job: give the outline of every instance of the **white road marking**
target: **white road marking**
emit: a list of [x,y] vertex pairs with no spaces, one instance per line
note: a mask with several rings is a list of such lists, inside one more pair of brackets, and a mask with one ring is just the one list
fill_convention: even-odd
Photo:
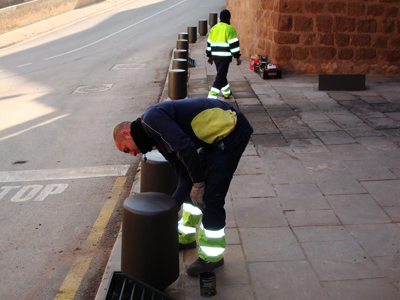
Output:
[[59,116],[49,120],[33,126],[29,128],[22,130],[13,134],[11,134],[2,138],[0,138],[0,141],[13,137],[28,131],[35,128],[48,124],[59,119],[71,115],[69,114],[64,114],[66,115]]
[[13,182],[39,181],[48,180],[61,180],[78,179],[87,178],[110,177],[115,177],[126,176],[128,170],[130,166],[128,165],[116,165],[112,166],[105,166],[91,167],[75,168],[53,169],[34,170],[16,171],[6,171],[0,172],[0,183]]
[[30,65],[33,63],[28,63],[26,64],[24,64],[16,67],[18,68]]
[[44,60],[48,60],[66,55],[83,49],[91,46],[109,38],[122,32],[141,23],[158,15],[172,8],[181,4],[187,0],[184,0],[180,2],[165,9],[135,23],[118,31],[107,36],[96,41],[86,45],[67,52],[44,59]]

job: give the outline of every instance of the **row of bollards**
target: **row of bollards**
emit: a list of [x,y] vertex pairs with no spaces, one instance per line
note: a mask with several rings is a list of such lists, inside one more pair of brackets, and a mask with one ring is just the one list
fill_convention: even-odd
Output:
[[[182,32],[178,34],[178,38],[175,51],[174,49],[174,58],[172,62],[172,67],[169,72],[168,89],[168,97],[172,100],[177,100],[187,98],[187,93],[188,71],[189,65],[194,66],[195,64],[189,56],[189,43],[197,43],[197,34],[199,33],[201,37],[207,35],[208,31],[207,19],[201,19],[198,26],[191,26],[187,27],[187,32]],[[210,13],[209,19],[210,27],[213,27],[217,22],[218,13]],[[196,31],[199,27],[199,32]]]

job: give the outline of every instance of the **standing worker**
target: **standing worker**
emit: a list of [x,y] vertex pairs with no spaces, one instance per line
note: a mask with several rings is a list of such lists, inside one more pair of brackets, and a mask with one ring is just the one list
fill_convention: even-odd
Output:
[[208,62],[212,65],[214,61],[217,70],[217,74],[212,87],[208,95],[208,98],[216,99],[221,91],[225,99],[229,98],[231,94],[230,86],[227,80],[229,65],[232,61],[232,55],[237,61],[237,65],[241,65],[239,42],[236,31],[230,24],[231,13],[226,9],[220,12],[220,22],[211,28],[207,44],[206,54],[208,58]]
[[156,147],[169,163],[179,177],[178,185],[172,197],[178,201],[179,205],[183,205],[182,219],[178,222],[179,242],[179,250],[196,248],[196,227],[202,217],[198,236],[199,258],[187,268],[187,273],[191,276],[198,276],[201,272],[210,271],[224,264],[223,255],[226,246],[225,235],[226,215],[224,207],[226,195],[232,178],[243,152],[247,145],[253,130],[248,121],[240,111],[227,102],[216,99],[200,98],[179,100],[163,102],[150,106],[142,116],[133,122],[122,122],[114,128],[114,141],[117,148],[121,151],[135,156],[140,153],[144,154]]

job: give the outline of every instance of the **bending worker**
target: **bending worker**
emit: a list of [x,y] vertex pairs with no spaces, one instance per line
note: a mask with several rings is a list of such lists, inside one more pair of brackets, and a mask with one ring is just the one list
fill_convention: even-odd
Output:
[[150,106],[142,116],[133,122],[122,122],[114,128],[114,139],[116,147],[121,151],[135,156],[140,153],[146,154],[155,146],[173,168],[179,177],[178,185],[173,196],[183,208],[182,219],[178,222],[179,240],[179,250],[196,248],[196,227],[202,216],[198,237],[199,251],[199,258],[187,268],[187,273],[192,276],[198,276],[201,272],[210,271],[224,264],[223,255],[226,246],[225,237],[226,214],[224,209],[225,199],[232,178],[243,152],[247,145],[253,129],[247,120],[239,110],[226,102],[215,99],[199,98],[170,101],[160,103]]
[[217,74],[212,87],[207,97],[216,99],[220,91],[221,91],[225,99],[229,99],[231,92],[227,77],[229,66],[232,61],[232,55],[237,61],[237,65],[241,65],[239,42],[235,29],[230,24],[231,13],[226,9],[220,12],[220,22],[211,28],[207,43],[206,54],[208,58],[208,62],[212,65],[214,61],[217,70]]

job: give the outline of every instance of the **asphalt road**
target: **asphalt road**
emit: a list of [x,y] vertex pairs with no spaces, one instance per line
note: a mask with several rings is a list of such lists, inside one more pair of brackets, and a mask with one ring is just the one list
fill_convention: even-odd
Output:
[[225,1],[215,0],[136,0],[64,27],[23,43],[0,50],[0,245],[0,299],[41,299],[93,299],[120,224],[123,200],[127,197],[140,159],[117,152],[112,139],[112,129],[118,122],[133,120],[140,116],[149,105],[158,102],[168,70],[170,58],[179,32],[185,32],[188,26],[198,26],[198,19],[208,19],[209,12],[218,12],[225,7]]

